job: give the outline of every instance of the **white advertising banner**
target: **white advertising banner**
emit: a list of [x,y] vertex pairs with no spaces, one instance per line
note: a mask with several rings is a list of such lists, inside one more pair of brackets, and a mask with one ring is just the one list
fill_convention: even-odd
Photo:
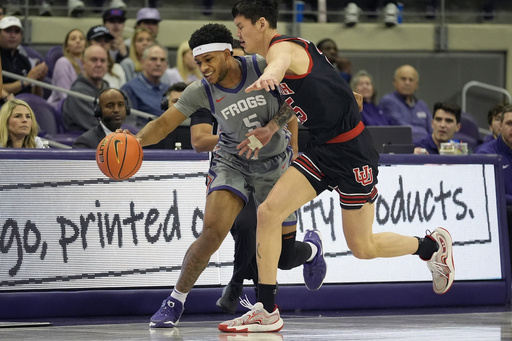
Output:
[[[184,254],[201,232],[205,197],[205,179],[209,162],[205,160],[187,161],[145,161],[136,176],[127,181],[112,181],[105,178],[94,161],[76,160],[19,160],[3,159],[0,163],[0,291],[77,288],[161,287],[174,285],[179,275]],[[487,164],[462,164],[458,165],[395,165],[380,167],[378,190],[380,195],[375,205],[374,232],[390,231],[407,235],[424,236],[426,231],[442,226],[449,230],[454,240],[455,280],[490,280],[502,278],[500,258],[494,166]],[[322,232],[328,270],[325,283],[393,282],[430,281],[431,277],[425,262],[415,255],[389,259],[359,260],[352,256],[344,239],[341,223],[341,211],[336,193],[325,192],[299,210],[297,239],[302,240],[305,229],[316,228]],[[210,264],[198,280],[197,285],[225,285],[232,275],[233,239],[229,234],[220,249],[211,257]],[[302,267],[289,271],[278,271],[279,284],[303,284]]]

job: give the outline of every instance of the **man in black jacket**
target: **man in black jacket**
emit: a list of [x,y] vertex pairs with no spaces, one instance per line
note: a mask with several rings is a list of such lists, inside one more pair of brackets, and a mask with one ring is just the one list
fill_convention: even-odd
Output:
[[71,147],[74,149],[83,149],[85,148],[96,149],[101,140],[107,135],[112,132],[114,132],[121,127],[130,111],[126,95],[120,90],[113,88],[109,88],[99,92],[94,101],[94,115],[99,121],[97,125],[78,137]]

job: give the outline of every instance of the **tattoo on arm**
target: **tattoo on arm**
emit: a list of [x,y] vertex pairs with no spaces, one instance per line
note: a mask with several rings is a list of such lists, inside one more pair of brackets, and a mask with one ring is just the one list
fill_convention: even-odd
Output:
[[274,122],[281,128],[289,121],[291,117],[295,114],[292,108],[285,102],[284,102],[277,113],[276,114],[273,118]]

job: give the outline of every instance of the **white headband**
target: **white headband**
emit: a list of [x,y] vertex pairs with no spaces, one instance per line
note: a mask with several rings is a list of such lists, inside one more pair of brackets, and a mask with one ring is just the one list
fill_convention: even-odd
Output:
[[206,44],[198,46],[193,49],[193,56],[196,57],[197,55],[215,51],[223,51],[226,49],[230,49],[228,50],[232,51],[232,45],[228,43],[208,43],[210,44]]

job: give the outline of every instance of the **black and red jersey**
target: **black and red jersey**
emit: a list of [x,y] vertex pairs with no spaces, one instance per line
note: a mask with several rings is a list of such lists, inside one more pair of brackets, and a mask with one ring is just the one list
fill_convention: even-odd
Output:
[[271,41],[270,47],[277,42],[288,41],[296,43],[304,47],[310,59],[308,72],[301,75],[286,75],[281,83],[279,91],[294,110],[298,118],[305,127],[309,128],[310,142],[316,145],[323,144],[339,135],[350,131],[357,127],[361,120],[357,103],[350,87],[313,43],[301,38],[281,35],[276,35]]

